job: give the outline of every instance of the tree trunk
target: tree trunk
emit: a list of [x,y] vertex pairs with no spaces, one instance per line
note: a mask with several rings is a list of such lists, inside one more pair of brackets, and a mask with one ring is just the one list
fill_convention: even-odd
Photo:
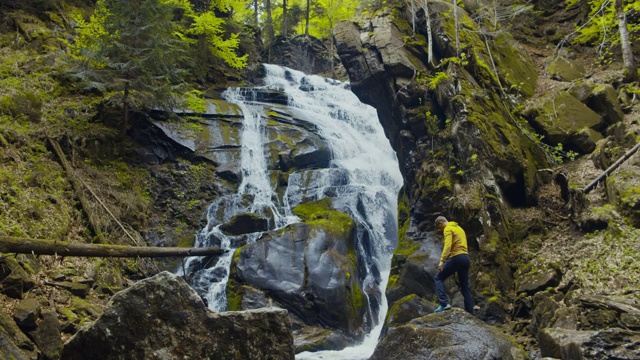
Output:
[[627,82],[638,80],[637,67],[633,55],[628,28],[627,27],[626,15],[623,10],[622,0],[615,0],[614,4],[616,12],[618,18],[619,30],[621,40],[622,54],[624,66],[624,81]]
[[310,12],[310,0],[307,0],[306,3],[306,14],[305,31],[305,35],[308,36],[309,34],[309,30]]
[[225,251],[218,248],[190,248],[168,247],[141,247],[117,245],[71,243],[59,241],[49,241],[24,238],[20,238],[0,236],[0,253],[14,253],[44,255],[70,256],[89,257],[177,257],[221,255]]
[[259,5],[258,0],[254,0],[254,25],[257,30],[259,26]]
[[420,4],[423,9],[425,14],[425,18],[427,29],[427,47],[428,63],[433,64],[433,38],[428,5],[428,0],[422,0],[421,4]]
[[457,13],[457,0],[452,0],[453,6],[453,12],[455,31],[455,40],[456,52],[456,56],[460,56],[460,50],[459,29],[459,25]]
[[282,27],[282,34],[286,39],[288,31],[287,14],[287,1],[285,0],[283,0],[283,8]]
[[272,46],[274,38],[274,33],[272,17],[271,8],[271,0],[266,0],[266,4],[267,20],[266,25],[268,42],[268,46]]

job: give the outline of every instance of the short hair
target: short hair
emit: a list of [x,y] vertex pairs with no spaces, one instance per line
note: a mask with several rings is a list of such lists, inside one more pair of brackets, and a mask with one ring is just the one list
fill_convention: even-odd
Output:
[[439,223],[444,222],[448,222],[448,220],[443,216],[438,216],[435,221],[435,226],[437,227]]

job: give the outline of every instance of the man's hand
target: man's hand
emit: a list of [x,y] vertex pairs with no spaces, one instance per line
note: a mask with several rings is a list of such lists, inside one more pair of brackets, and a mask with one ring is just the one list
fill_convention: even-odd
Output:
[[442,271],[443,265],[444,264],[441,260],[438,265],[438,270],[441,271]]

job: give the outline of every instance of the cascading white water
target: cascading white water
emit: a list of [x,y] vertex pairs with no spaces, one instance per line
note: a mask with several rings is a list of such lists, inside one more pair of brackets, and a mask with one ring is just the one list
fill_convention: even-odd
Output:
[[[192,286],[198,290],[206,289],[203,296],[210,309],[218,312],[226,310],[226,286],[230,272],[230,267],[234,251],[237,247],[233,242],[233,237],[228,236],[220,230],[220,226],[230,220],[232,216],[241,213],[251,213],[263,215],[267,218],[272,219],[277,229],[299,220],[291,214],[287,205],[280,210],[273,200],[276,196],[269,179],[266,157],[264,151],[264,127],[262,123],[264,112],[263,106],[250,104],[256,94],[250,93],[247,100],[239,88],[229,88],[223,95],[227,101],[239,105],[243,114],[243,124],[241,138],[241,159],[242,181],[239,186],[237,194],[222,197],[209,206],[207,215],[208,221],[207,225],[196,238],[195,247],[217,246],[226,251],[212,267],[207,264],[202,264],[203,258],[188,258],[184,268],[178,271],[181,275],[185,272],[192,273],[191,280]],[[261,233],[246,234],[246,243],[254,243]]]
[[359,261],[364,261],[366,273],[361,286],[368,294],[372,289],[377,292],[378,310],[369,312],[372,317],[377,311],[377,317],[372,319],[371,330],[363,344],[340,351],[305,353],[297,354],[296,359],[366,359],[372,354],[383,324],[387,309],[386,297],[384,293],[388,279],[392,254],[397,242],[397,194],[402,184],[402,179],[395,154],[385,136],[374,109],[360,102],[346,84],[316,76],[308,76],[301,72],[274,65],[265,65],[266,70],[265,85],[283,91],[288,95],[290,111],[296,117],[308,120],[318,126],[319,134],[329,143],[332,153],[331,169],[298,172],[290,175],[287,195],[291,206],[295,206],[301,197],[308,199],[326,197],[329,192],[336,209],[350,214],[366,233],[358,236]]
[[[330,145],[332,157],[329,169],[301,170],[290,175],[284,198],[278,199],[270,184],[264,151],[264,127],[261,122],[265,112],[262,106],[249,96],[240,96],[248,90],[231,89],[225,92],[226,99],[239,105],[244,115],[242,135],[242,181],[237,194],[220,198],[209,207],[208,214],[209,223],[197,237],[196,246],[220,246],[226,249],[234,250],[233,239],[225,236],[219,229],[220,224],[227,222],[235,214],[242,212],[258,213],[274,220],[276,229],[296,221],[288,209],[306,201],[330,197],[335,208],[352,216],[358,225],[357,244],[357,260],[364,272],[361,278],[361,287],[370,298],[366,324],[371,329],[363,344],[340,351],[297,354],[296,359],[366,359],[373,353],[388,308],[384,294],[388,278],[392,254],[397,242],[397,195],[402,183],[396,157],[377,118],[375,109],[361,103],[349,89],[347,84],[274,65],[266,65],[265,87],[286,93],[289,100],[288,112],[295,118],[303,119],[316,125],[318,134]],[[213,267],[194,262],[186,265],[187,272],[192,274],[191,281],[194,288],[209,289],[205,296],[211,309],[223,311],[226,303],[225,290],[233,250]],[[248,235],[248,242],[255,241],[261,233]],[[253,201],[244,201],[249,196]]]

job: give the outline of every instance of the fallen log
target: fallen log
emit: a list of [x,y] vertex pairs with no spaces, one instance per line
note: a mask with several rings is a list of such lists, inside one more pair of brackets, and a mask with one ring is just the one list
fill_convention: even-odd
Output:
[[120,245],[100,244],[71,243],[59,241],[51,241],[35,239],[14,237],[0,236],[0,253],[14,253],[44,255],[70,256],[89,257],[180,257],[222,255],[225,251],[217,247],[203,248],[158,247],[141,247]]
[[584,194],[588,194],[590,191],[594,189],[599,182],[604,180],[614,170],[625,161],[631,157],[640,147],[640,143],[638,143],[628,151],[615,162],[600,175],[593,181],[585,187],[582,191]]

